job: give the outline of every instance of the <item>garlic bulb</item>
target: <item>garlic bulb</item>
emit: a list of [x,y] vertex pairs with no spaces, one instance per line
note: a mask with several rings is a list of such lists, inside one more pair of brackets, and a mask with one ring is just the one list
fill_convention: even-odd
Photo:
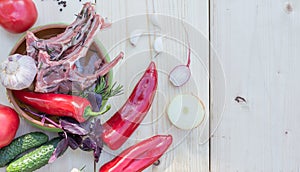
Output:
[[0,76],[1,82],[2,83],[4,87],[14,90],[20,90],[26,88],[28,88],[32,83],[37,73],[37,69],[35,61],[32,57],[25,55],[16,54],[9,56],[7,60],[3,62],[0,66],[1,70]]

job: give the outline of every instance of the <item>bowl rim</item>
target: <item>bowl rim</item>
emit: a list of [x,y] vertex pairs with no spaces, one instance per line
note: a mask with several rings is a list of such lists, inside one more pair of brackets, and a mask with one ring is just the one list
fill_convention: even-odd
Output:
[[[45,130],[53,132],[58,132],[62,131],[62,130],[54,126],[53,124],[43,123],[40,121],[33,118],[20,108],[19,104],[16,101],[12,93],[12,90],[6,88],[6,91],[9,102],[13,105],[18,114],[31,124],[34,126],[39,128]],[[63,29],[67,27],[69,25],[62,23],[57,23],[55,24],[50,24],[38,26],[31,29],[30,30],[31,32],[36,33],[43,30],[48,29]],[[96,38],[95,38],[92,44],[96,44],[97,51],[101,52],[103,55],[105,61],[108,62],[110,61],[110,57],[108,54],[106,49],[102,43]],[[12,55],[17,49],[26,39],[26,33],[24,33],[18,40],[8,55]],[[110,70],[107,75],[108,75],[108,79],[107,82],[110,87],[113,79],[113,72],[114,71]]]

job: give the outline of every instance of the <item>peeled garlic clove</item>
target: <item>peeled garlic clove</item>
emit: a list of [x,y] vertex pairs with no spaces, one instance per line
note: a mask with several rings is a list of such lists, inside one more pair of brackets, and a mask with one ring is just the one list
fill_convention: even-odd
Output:
[[160,27],[160,23],[158,19],[158,15],[156,14],[152,14],[150,17],[150,19],[151,23],[155,26]]
[[70,171],[73,172],[81,172],[79,169],[75,168],[74,168]]
[[163,50],[164,49],[163,44],[162,37],[157,37],[154,42],[154,49],[156,53],[161,53]]
[[37,73],[37,69],[35,61],[32,57],[25,55],[15,54],[10,56],[9,56],[7,60],[2,63],[0,67],[1,71],[0,75],[0,79],[3,86],[9,89],[15,90],[19,90],[24,89],[30,87],[30,86],[33,82]]
[[145,31],[139,30],[133,30],[135,31],[131,32],[130,37],[130,41],[131,45],[136,46],[137,43],[144,32]]

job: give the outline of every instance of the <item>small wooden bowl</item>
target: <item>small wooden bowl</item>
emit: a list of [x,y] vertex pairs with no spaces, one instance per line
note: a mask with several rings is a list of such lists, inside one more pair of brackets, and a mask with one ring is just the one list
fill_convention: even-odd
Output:
[[[62,130],[58,128],[51,124],[46,122],[43,124],[39,118],[29,113],[22,110],[22,107],[26,107],[25,105],[14,97],[11,90],[7,89],[7,95],[9,100],[13,105],[15,109],[21,117],[25,119],[27,122],[36,127],[47,131],[55,132],[59,132]],[[51,24],[49,25],[41,26],[33,29],[31,30],[38,38],[42,38],[44,39],[52,37],[58,34],[63,32],[65,30],[66,26],[65,24]],[[95,52],[96,52],[99,57],[103,59],[105,63],[109,62],[110,61],[109,57],[106,52],[106,50],[102,44],[99,41],[95,40],[92,44],[90,48],[91,49]],[[20,38],[11,51],[10,55],[11,54],[19,53],[20,54],[26,54],[26,45],[25,34],[24,36]],[[111,71],[106,75],[106,79],[109,85],[111,84],[112,80],[112,71]],[[86,58],[90,58],[92,53],[88,53]],[[57,121],[57,120],[54,116],[53,120]]]

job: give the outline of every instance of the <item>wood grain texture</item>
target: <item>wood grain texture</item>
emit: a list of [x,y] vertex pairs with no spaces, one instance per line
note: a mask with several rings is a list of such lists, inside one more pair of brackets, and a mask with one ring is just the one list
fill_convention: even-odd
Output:
[[[111,99],[110,102],[113,106],[113,110],[103,117],[103,121],[107,120],[124,102],[148,65],[151,60],[155,61],[159,72],[159,79],[158,90],[151,109],[149,113],[135,133],[130,138],[118,151],[110,151],[105,146],[103,157],[98,165],[101,166],[104,162],[108,161],[127,147],[141,140],[156,134],[172,134],[174,138],[174,144],[166,154],[161,159],[161,164],[157,167],[149,167],[146,171],[208,171],[209,161],[209,151],[207,139],[208,137],[208,114],[204,125],[192,131],[181,131],[170,124],[166,115],[166,109],[169,102],[174,96],[180,93],[192,93],[198,95],[204,102],[207,107],[206,113],[209,114],[209,104],[208,97],[209,89],[208,84],[209,80],[208,73],[208,11],[208,3],[205,1],[150,1],[130,0],[126,1],[114,1],[97,3],[98,11],[112,19],[112,28],[99,34],[99,38],[109,50],[111,56],[121,51],[125,51],[125,59],[114,70],[114,79],[125,86],[125,94],[116,98]],[[191,40],[191,45],[194,50],[192,57],[193,60],[191,68],[193,73],[193,78],[187,85],[181,88],[175,88],[171,86],[168,80],[168,74],[175,65],[186,63],[186,55],[185,34],[182,26],[181,19],[191,24],[186,27],[190,31],[196,34],[190,34]],[[152,47],[156,37],[164,35],[164,52],[154,58],[155,53]],[[130,44],[129,40],[131,33],[136,30],[142,30],[146,33],[152,33],[149,35],[142,36],[135,47]],[[151,22],[151,15],[157,14],[160,24],[160,28],[153,26]],[[203,21],[196,20],[192,14],[196,14],[202,17]],[[201,11],[196,10],[201,5]],[[118,11],[111,11],[109,10],[122,9]]]
[[[258,171],[287,172],[294,172],[299,171],[300,150],[299,145],[300,134],[298,121],[300,120],[297,104],[300,94],[299,87],[300,83],[298,78],[300,59],[299,39],[300,20],[299,9],[300,5],[299,1],[278,1],[268,0],[264,1],[254,0],[250,1],[215,0],[211,2],[211,34],[212,44],[224,68],[226,79],[226,100],[224,112],[220,125],[212,117],[211,128],[218,128],[211,139],[211,171],[216,172],[220,171],[225,172],[237,171],[242,172]],[[220,115],[222,107],[213,107],[212,115]],[[244,97],[247,103],[239,103],[234,100],[238,96]],[[216,68],[211,64],[212,75],[216,74]],[[219,95],[215,95],[214,100]]]
[[[97,170],[104,163],[111,159],[126,148],[141,140],[156,134],[172,134],[174,138],[174,144],[170,149],[161,159],[161,163],[158,167],[152,166],[144,171],[155,171],[160,172],[164,171],[177,172],[188,171],[193,172],[197,171],[206,172],[209,168],[209,144],[208,140],[209,118],[209,60],[208,29],[208,0],[168,0],[164,1],[154,0],[120,0],[100,1],[98,0],[96,6],[98,13],[108,18],[113,23],[112,27],[99,33],[97,37],[105,46],[110,57],[112,59],[121,51],[125,52],[125,58],[113,69],[114,75],[114,81],[124,85],[124,94],[118,97],[112,98],[109,102],[112,106],[112,110],[102,117],[103,122],[106,120],[125,102],[131,91],[143,73],[151,60],[155,61],[159,72],[159,81],[158,90],[152,107],[149,113],[137,130],[127,142],[118,151],[112,151],[105,147],[100,161],[97,165]],[[196,95],[200,97],[206,106],[206,116],[205,120],[201,126],[191,131],[183,131],[176,128],[170,123],[166,115],[166,109],[168,104],[174,96],[182,93],[187,93]],[[59,11],[60,7],[57,2],[52,0],[46,1],[35,0],[39,13],[39,17],[35,25],[36,26],[54,23],[71,23],[85,1],[67,1],[67,7],[61,12]],[[37,171],[62,172],[71,171],[72,167],[80,168],[86,164],[85,171],[89,172],[94,170],[92,153],[68,150],[65,154],[52,164],[46,166]],[[192,51],[192,61],[191,68],[193,77],[186,85],[180,88],[176,88],[171,85],[168,80],[168,74],[177,64],[186,64],[186,38],[181,19],[189,32]],[[1,57],[2,62],[8,54],[10,49],[17,40],[20,35],[16,35],[10,34],[0,28],[0,37],[4,40],[0,44]],[[150,33],[157,33],[144,36],[140,39],[136,47],[132,46],[128,40],[132,31],[140,29]],[[153,49],[153,43],[156,37],[164,35],[164,52],[155,57],[155,53]],[[20,128],[17,134],[18,136],[25,133],[38,130],[30,126],[22,120]],[[151,24],[150,19],[152,13],[158,14],[161,24],[160,29]],[[2,103],[8,104],[5,94],[5,90],[2,86],[0,98]],[[54,136],[53,132],[48,135]],[[4,167],[0,171],[5,171]]]

